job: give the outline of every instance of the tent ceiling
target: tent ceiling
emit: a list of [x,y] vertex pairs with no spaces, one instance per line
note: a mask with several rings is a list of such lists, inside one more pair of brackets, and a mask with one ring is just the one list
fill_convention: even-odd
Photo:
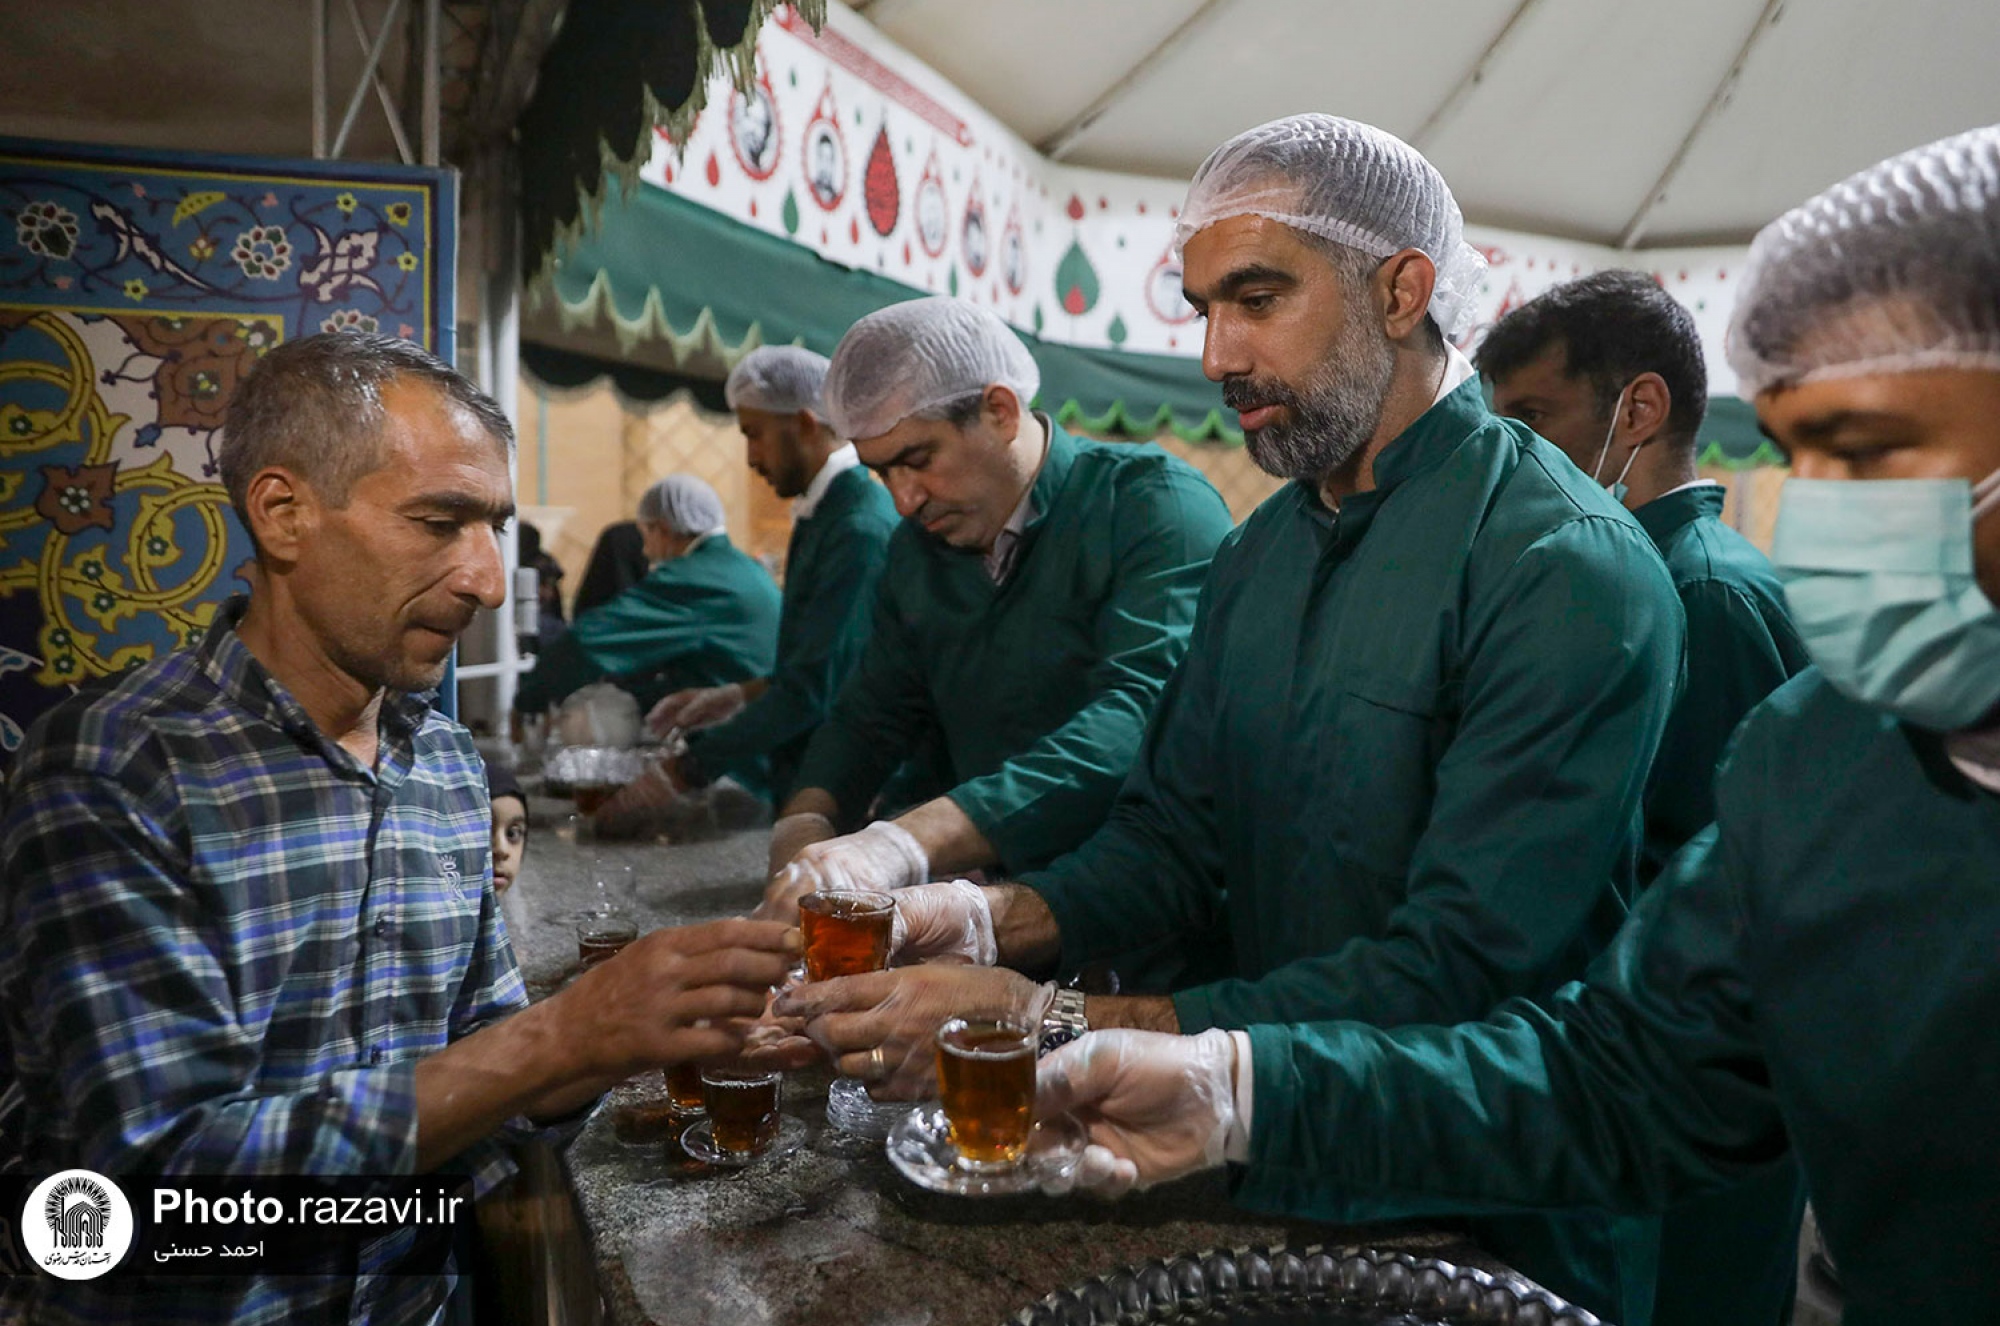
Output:
[[2000,5],[1987,0],[1811,0],[1677,0],[1672,4],[1611,3],[1601,0],[998,0],[855,0],[865,18],[962,88],[1025,139],[1071,164],[1185,178],[1221,140],[1264,119],[1313,108],[1374,122],[1417,143],[1451,181],[1469,220],[1601,243],[1741,243],[1784,208],[1884,155],[1973,125],[2000,121],[2000,88],[1989,68],[2000,41]]

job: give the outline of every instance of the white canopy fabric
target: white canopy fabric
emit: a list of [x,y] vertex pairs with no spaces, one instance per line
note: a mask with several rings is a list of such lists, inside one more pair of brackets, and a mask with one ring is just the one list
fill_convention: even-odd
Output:
[[984,0],[857,0],[853,8],[1057,162],[1185,179],[1213,147],[1246,127],[1301,110],[1325,110],[1385,127],[1423,150],[1451,183],[1468,221],[1620,247],[1742,243],[1783,210],[1866,165],[1903,149],[2000,118],[2000,82],[1991,73],[2000,44],[2000,3],[1984,0],[1692,0]]

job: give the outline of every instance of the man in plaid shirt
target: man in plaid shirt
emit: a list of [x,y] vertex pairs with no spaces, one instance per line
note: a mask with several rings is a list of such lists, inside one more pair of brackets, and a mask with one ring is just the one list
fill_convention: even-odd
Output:
[[[0,813],[0,1096],[0,1164],[38,1176],[75,1166],[118,1175],[359,1176],[469,1171],[482,1192],[509,1169],[497,1135],[574,1115],[613,1082],[662,1063],[734,1053],[740,1037],[708,1021],[756,1016],[797,941],[781,924],[734,921],[647,935],[552,998],[529,1008],[492,888],[483,767],[465,731],[428,707],[452,646],[480,606],[499,607],[504,587],[497,533],[512,515],[509,424],[496,405],[450,368],[407,342],[343,332],[274,348],[234,397],[219,460],[225,485],[259,552],[254,595],[225,605],[198,646],[133,670],[50,711],[23,744]],[[25,1306],[36,1321],[435,1321],[450,1290],[447,1276],[391,1275],[412,1239],[401,1235],[363,1247],[359,1276],[194,1279],[14,1280],[0,1308]]]

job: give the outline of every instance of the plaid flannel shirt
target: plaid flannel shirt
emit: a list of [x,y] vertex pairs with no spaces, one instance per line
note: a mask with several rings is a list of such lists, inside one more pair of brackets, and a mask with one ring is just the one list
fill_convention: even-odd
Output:
[[[0,1134],[0,1159],[37,1176],[75,1165],[117,1175],[409,1175],[417,1158],[415,1062],[524,1004],[526,996],[491,885],[490,816],[481,763],[464,730],[431,710],[426,698],[390,693],[381,704],[379,761],[371,771],[326,736],[237,639],[238,598],[198,647],[150,663],[47,713],[20,750],[0,815],[0,1083],[16,1106]],[[105,1280],[74,1284],[36,1276],[34,1319],[271,1322],[293,1320],[433,1320],[449,1287],[442,1276],[385,1276],[411,1239],[393,1235],[363,1248],[361,1277]],[[497,1137],[454,1161],[482,1193],[512,1171]]]

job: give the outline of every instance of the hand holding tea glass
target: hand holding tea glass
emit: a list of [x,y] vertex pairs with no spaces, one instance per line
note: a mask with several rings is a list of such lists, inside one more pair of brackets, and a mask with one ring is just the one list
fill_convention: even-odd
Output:
[[1009,969],[948,964],[924,964],[803,985],[782,993],[773,1008],[780,1015],[807,1019],[806,1034],[833,1056],[838,1072],[868,1081],[870,1094],[878,1100],[916,1101],[936,1095],[935,1035],[941,1024],[967,1010],[986,1010],[1037,1028],[1054,998],[1054,985],[1038,983]]
[[[810,984],[878,971],[887,968],[895,909],[894,900],[885,892],[815,892],[799,899],[800,923],[806,979]],[[846,1075],[829,1085],[827,1119],[837,1127],[866,1136],[883,1136],[896,1119],[894,1111],[882,1111],[868,1095],[865,1082]]]
[[741,1053],[745,1027],[764,1009],[770,987],[783,979],[796,953],[796,938],[785,926],[744,920],[730,920],[653,931],[627,944],[620,953],[591,967],[545,1004],[554,1008],[562,1029],[561,1044],[571,1050],[600,1090],[639,1072],[689,1060],[715,1061]]
[[1089,1140],[1074,1174],[1042,1186],[1052,1193],[1080,1189],[1114,1197],[1136,1186],[1141,1189],[1223,1163],[1239,1121],[1236,1109],[1237,1034],[1214,1028],[1192,1037],[1114,1028],[1094,1032],[1052,1052],[1039,1065],[1036,1110],[1046,1120],[1068,1114],[1083,1126]]

